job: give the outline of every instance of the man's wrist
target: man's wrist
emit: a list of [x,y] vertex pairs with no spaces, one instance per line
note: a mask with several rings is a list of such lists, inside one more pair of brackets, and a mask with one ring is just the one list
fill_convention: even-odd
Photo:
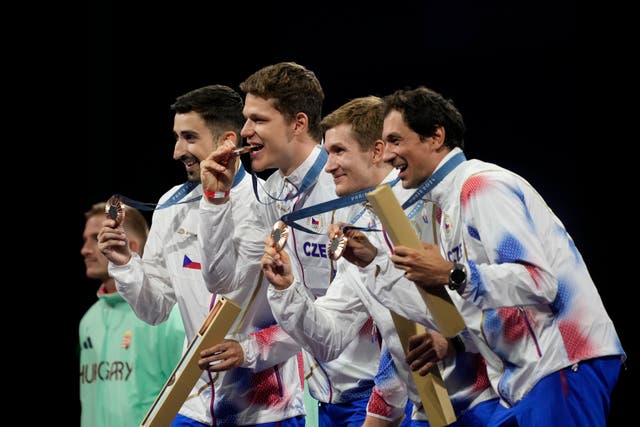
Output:
[[290,288],[293,283],[293,280],[291,280],[287,283],[289,284],[276,284],[272,283],[272,285],[276,290],[283,291],[289,288]]
[[224,191],[225,192],[219,191],[212,191],[204,188],[203,193],[204,196],[209,202],[213,203],[218,204],[226,202],[229,198],[230,194],[230,190]]

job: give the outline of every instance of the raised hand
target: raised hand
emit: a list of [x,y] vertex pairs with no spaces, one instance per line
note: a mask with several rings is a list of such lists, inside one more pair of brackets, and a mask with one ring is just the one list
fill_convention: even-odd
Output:
[[265,247],[264,253],[261,259],[260,264],[265,277],[276,289],[284,290],[290,286],[294,280],[289,256],[283,249],[279,250],[275,248],[273,240],[271,236],[269,236],[264,239]]
[[230,190],[233,182],[236,171],[236,163],[239,159],[238,155],[232,152],[236,147],[230,139],[225,139],[211,154],[201,161],[200,166],[201,181],[204,191],[217,192],[225,192]]
[[127,236],[122,224],[116,226],[116,221],[112,219],[106,219],[103,223],[103,227],[98,234],[98,248],[101,252],[108,260],[117,265],[123,265],[129,262],[131,256],[131,252]]

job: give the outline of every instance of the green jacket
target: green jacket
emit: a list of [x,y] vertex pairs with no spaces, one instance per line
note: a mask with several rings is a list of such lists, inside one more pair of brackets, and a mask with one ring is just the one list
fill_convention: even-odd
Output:
[[167,321],[155,326],[149,325],[137,318],[131,307],[126,303],[118,293],[106,294],[98,291],[99,300],[89,308],[81,320],[79,329],[80,341],[80,395],[82,407],[81,422],[82,427],[135,427],[139,425],[180,359],[185,344],[185,331],[176,305]]

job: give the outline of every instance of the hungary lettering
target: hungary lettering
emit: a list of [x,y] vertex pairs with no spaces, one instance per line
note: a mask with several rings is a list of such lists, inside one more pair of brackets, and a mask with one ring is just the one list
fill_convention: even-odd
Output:
[[116,361],[111,362],[103,361],[98,363],[86,364],[81,365],[80,372],[80,379],[82,384],[86,383],[90,384],[97,380],[102,381],[127,381],[133,371],[133,367],[128,362]]

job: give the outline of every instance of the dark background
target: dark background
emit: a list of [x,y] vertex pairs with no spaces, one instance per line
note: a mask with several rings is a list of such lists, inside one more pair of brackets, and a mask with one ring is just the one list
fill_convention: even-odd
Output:
[[[171,6],[94,4],[88,11],[86,33],[89,49],[86,56],[87,93],[85,119],[89,130],[78,167],[86,186],[74,195],[73,232],[65,251],[71,282],[77,284],[67,343],[69,372],[77,372],[77,322],[95,299],[97,283],[86,280],[80,251],[85,212],[94,202],[103,201],[116,192],[141,201],[154,202],[169,188],[186,180],[183,166],[173,160],[172,115],[168,106],[182,93],[207,84],[221,83],[236,88],[247,76],[263,66],[281,61],[296,61],[314,71],[326,92],[324,115],[354,97],[369,95],[383,96],[399,88],[426,85],[453,99],[467,122],[465,155],[499,164],[525,177],[540,193],[563,222],[582,254],[630,357],[631,329],[622,320],[631,303],[619,296],[620,284],[610,270],[618,260],[617,248],[623,237],[617,230],[617,218],[606,218],[602,206],[605,196],[592,190],[602,175],[592,167],[595,161],[608,164],[602,154],[588,148],[594,142],[578,138],[578,129],[591,125],[586,116],[578,113],[578,84],[583,70],[578,67],[577,17],[575,1],[477,2],[470,1],[414,2],[392,1],[375,5],[371,2],[303,2],[256,7],[245,3],[196,5],[180,2]],[[618,425],[630,408],[627,396],[634,357],[630,358],[613,395],[610,425]],[[604,235],[610,240],[607,244],[599,243]]]

